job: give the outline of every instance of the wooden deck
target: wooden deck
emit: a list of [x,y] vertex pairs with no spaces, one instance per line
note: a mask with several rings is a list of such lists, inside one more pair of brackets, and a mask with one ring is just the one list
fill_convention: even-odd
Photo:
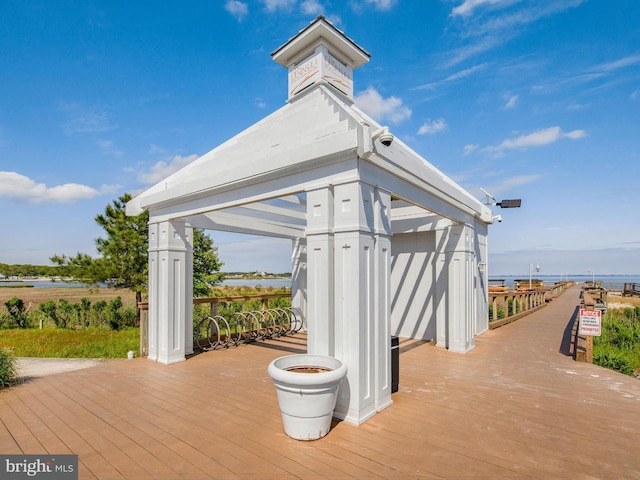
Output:
[[488,332],[477,339],[476,349],[465,355],[451,353],[422,342],[401,340],[400,391],[392,396],[395,404],[359,427],[337,422],[327,437],[315,442],[296,442],[283,433],[274,389],[265,369],[274,357],[306,350],[304,335],[202,354],[182,363],[168,366],[141,359],[106,362],[95,367],[29,380],[21,385],[0,391],[0,453],[78,453],[81,479],[399,479],[422,478],[455,479],[507,479],[530,478],[585,479],[640,478],[640,381],[592,365],[575,363],[569,354],[567,328],[579,302],[579,290],[576,286],[544,308],[512,324]]

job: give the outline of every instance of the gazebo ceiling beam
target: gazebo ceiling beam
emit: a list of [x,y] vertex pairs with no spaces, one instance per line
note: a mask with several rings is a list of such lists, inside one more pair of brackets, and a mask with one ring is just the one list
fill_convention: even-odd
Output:
[[365,161],[361,162],[360,173],[362,180],[373,185],[378,185],[391,192],[396,197],[459,223],[471,223],[482,216],[482,212],[466,204],[466,198],[443,180],[429,179],[425,181],[414,174],[393,166],[383,158],[373,155]]
[[[154,210],[150,213],[155,221],[171,220],[214,211],[218,211],[234,207],[245,206],[264,201],[292,197],[303,192],[312,184],[331,184],[336,179],[352,178],[357,180],[357,160],[352,152],[343,152],[336,158],[324,158],[324,162],[318,161],[295,172],[283,177],[276,175],[266,175],[261,178],[245,179],[232,184],[218,187],[208,191],[183,197],[182,201],[176,200]],[[352,168],[345,169],[345,164]]]
[[249,217],[223,212],[213,212],[185,218],[193,227],[209,230],[213,230],[264,236],[293,239],[304,236],[306,228],[289,224],[269,221],[260,221],[253,217]]
[[306,222],[306,211],[295,210],[292,208],[288,208],[276,206],[271,203],[273,201],[266,201],[242,206],[238,208],[254,211],[257,215],[267,214],[299,220]]

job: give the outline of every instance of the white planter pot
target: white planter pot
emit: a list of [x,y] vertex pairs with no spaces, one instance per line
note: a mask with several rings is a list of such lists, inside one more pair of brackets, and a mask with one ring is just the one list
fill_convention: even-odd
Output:
[[[269,364],[268,373],[275,384],[285,432],[290,437],[300,440],[315,440],[323,437],[329,432],[336,402],[339,385],[347,373],[347,368],[340,360],[328,356],[304,354],[300,355],[291,355],[278,358]],[[302,373],[291,370],[299,367],[316,367],[327,370],[316,373]]]

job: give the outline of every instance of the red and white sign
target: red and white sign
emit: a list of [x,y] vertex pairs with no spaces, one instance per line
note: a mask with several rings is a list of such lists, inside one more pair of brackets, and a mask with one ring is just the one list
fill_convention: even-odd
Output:
[[580,309],[579,330],[579,335],[601,336],[601,310],[592,310]]

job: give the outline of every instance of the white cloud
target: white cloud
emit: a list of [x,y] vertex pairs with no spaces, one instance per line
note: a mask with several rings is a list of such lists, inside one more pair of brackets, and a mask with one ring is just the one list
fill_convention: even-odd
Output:
[[489,63],[484,63],[471,67],[455,73],[451,75],[442,80],[422,85],[415,87],[416,90],[420,90],[427,89],[432,90],[443,85],[465,78],[479,71],[486,69]]
[[520,175],[508,178],[500,182],[500,184],[493,187],[491,191],[496,194],[513,189],[513,188],[532,183],[541,179],[545,175],[539,174],[531,174],[527,175]]
[[479,148],[479,145],[473,144],[469,144],[464,146],[464,155],[468,155],[470,154]]
[[446,129],[447,127],[447,122],[442,118],[433,121],[429,120],[425,121],[418,131],[418,135],[431,134],[435,134]]
[[518,101],[519,97],[518,95],[511,95],[506,99],[506,103],[504,107],[506,109],[511,109],[515,107]]
[[574,140],[582,138],[584,138],[587,134],[585,130],[578,129],[580,130],[574,130],[570,132],[566,133],[561,136],[564,138],[568,138]]
[[265,108],[267,104],[266,103],[261,97],[257,97],[254,101],[257,108],[261,109]]
[[227,0],[225,4],[225,10],[233,16],[240,22],[241,22],[248,13],[248,6],[246,3],[236,0]]
[[634,54],[636,55],[631,55],[612,62],[610,62],[598,65],[593,68],[594,71],[609,72],[617,70],[640,63],[640,54]]
[[564,138],[568,138],[574,140],[582,138],[586,136],[586,131],[582,130],[573,130],[564,134],[559,126],[555,126],[544,129],[538,130],[532,133],[505,140],[498,145],[486,147],[482,150],[487,151],[501,152],[505,150],[516,149],[524,149],[530,147],[536,147],[548,145]]
[[74,183],[70,183],[49,187],[42,183],[38,183],[28,177],[15,172],[0,171],[0,196],[4,196],[16,201],[26,203],[41,203],[45,202],[64,203],[70,203],[75,201],[89,199],[111,190],[111,187],[104,185],[100,191],[91,187]]
[[635,90],[635,91],[631,93],[630,98],[635,101],[636,100],[639,98],[640,98],[640,90]]
[[[474,56],[490,50],[506,43],[526,32],[526,27],[543,18],[557,14],[578,6],[586,0],[571,0],[544,2],[523,2],[519,0],[465,0],[462,4],[452,10],[451,17],[461,17],[465,20],[453,25],[451,31],[455,31],[465,44],[448,52],[444,56],[445,67],[454,65]],[[476,15],[475,10],[479,7],[486,7]],[[515,8],[504,8],[518,4]],[[504,9],[504,11],[496,13],[497,9]]]
[[389,10],[395,6],[397,0],[366,0],[367,5],[368,4],[372,4],[376,10],[382,11],[386,11]]
[[138,175],[138,180],[143,183],[149,185],[154,184],[160,181],[197,159],[199,155],[194,154],[187,156],[176,155],[172,158],[167,160],[161,160],[154,164],[148,172],[144,172]]
[[409,118],[412,112],[409,108],[403,105],[402,99],[392,96],[384,99],[374,87],[370,86],[367,90],[356,95],[354,100],[358,107],[378,121],[381,122],[388,120],[392,123],[398,123]]
[[101,140],[96,142],[99,147],[104,155],[110,155],[116,157],[123,155],[123,151],[117,149],[115,146],[113,141],[105,140]]
[[119,126],[111,121],[111,117],[103,107],[91,106],[87,106],[76,103],[59,102],[58,109],[68,117],[62,126],[65,132],[70,135],[74,134],[101,133],[117,129]]
[[479,7],[489,5],[499,5],[501,4],[505,6],[515,2],[512,0],[465,0],[462,4],[454,8],[451,13],[452,16],[460,15],[461,16],[466,16],[471,14],[473,10]]
[[302,13],[306,15],[318,15],[324,13],[324,7],[320,4],[318,0],[306,0],[301,3],[300,8]]
[[266,9],[270,12],[274,12],[280,9],[287,9],[291,8],[295,4],[297,0],[262,0],[263,4],[264,4]]

